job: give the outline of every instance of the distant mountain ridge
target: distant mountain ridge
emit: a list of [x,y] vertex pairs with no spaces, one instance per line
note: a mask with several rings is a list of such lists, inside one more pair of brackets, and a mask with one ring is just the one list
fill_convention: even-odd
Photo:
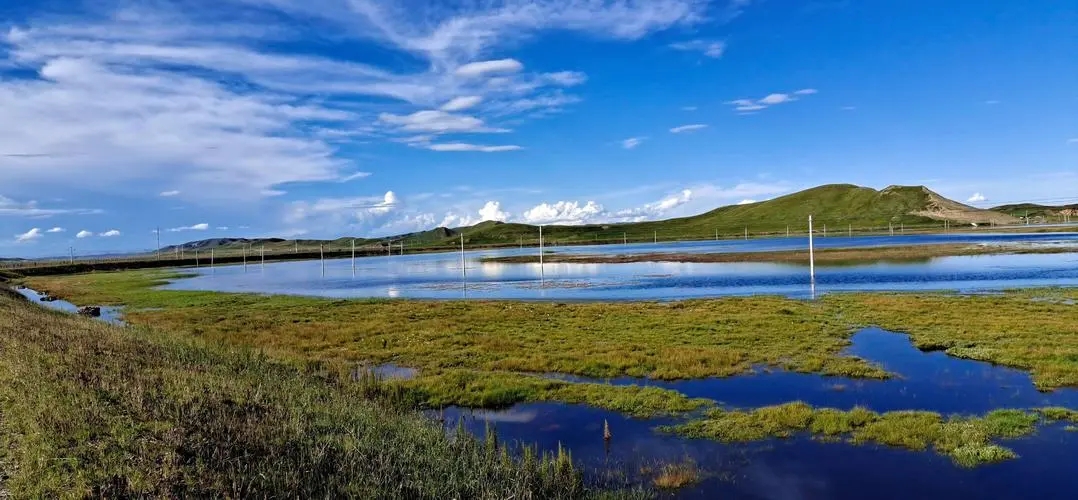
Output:
[[[702,238],[717,234],[728,238],[747,232],[756,234],[806,231],[808,215],[813,215],[819,229],[830,225],[835,232],[852,227],[856,230],[885,229],[890,225],[911,227],[941,224],[946,221],[953,225],[1001,225],[1018,224],[1021,220],[1008,213],[976,208],[944,197],[924,186],[891,186],[880,190],[848,184],[830,184],[816,187],[757,203],[725,206],[694,216],[648,222],[543,226],[544,234],[549,241],[568,244],[618,240]],[[357,247],[372,248],[401,243],[413,247],[454,245],[461,236],[471,245],[502,245],[534,243],[538,234],[538,225],[486,221],[475,225],[455,228],[438,227],[430,230],[381,238],[355,238]],[[228,238],[215,238],[184,243],[181,247],[187,250],[265,245],[267,251],[289,248],[293,246],[330,245],[336,248],[351,246],[352,238],[344,237],[333,240],[304,240]]]

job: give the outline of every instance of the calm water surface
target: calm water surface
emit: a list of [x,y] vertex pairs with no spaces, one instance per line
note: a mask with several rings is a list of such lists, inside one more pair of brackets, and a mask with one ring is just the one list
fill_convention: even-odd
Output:
[[[886,447],[817,442],[806,436],[744,444],[729,445],[707,440],[688,439],[656,432],[654,427],[679,421],[675,419],[635,419],[613,412],[582,406],[553,403],[522,404],[505,411],[449,409],[445,415],[449,429],[461,421],[469,431],[482,435],[490,425],[503,442],[533,443],[542,450],[554,452],[560,444],[571,451],[575,459],[591,471],[614,470],[637,480],[647,480],[640,471],[656,464],[692,459],[703,472],[703,482],[670,495],[683,498],[750,498],[773,499],[882,498],[1071,498],[1078,489],[1078,476],[1072,471],[1078,458],[1078,434],[1055,424],[1041,428],[1034,436],[1000,442],[1020,454],[1020,459],[973,469],[958,468],[947,457]],[[855,336],[849,353],[870,359],[901,375],[899,379],[884,381],[860,381],[811,375],[776,373],[730,378],[661,383],[625,378],[608,381],[617,384],[647,384],[673,388],[691,396],[713,398],[725,406],[746,408],[802,400],[814,405],[841,408],[863,405],[877,411],[920,409],[952,414],[982,414],[996,408],[1031,408],[1047,405],[1077,406],[1078,390],[1038,393],[1026,373],[979,362],[951,358],[941,353],[922,353],[913,347],[906,336],[868,328]],[[614,437],[608,445],[602,439],[603,420],[608,421]]]
[[[802,298],[828,292],[849,291],[928,290],[991,291],[1017,287],[1078,286],[1078,253],[949,257],[906,263],[875,263],[851,266],[819,266],[815,288],[811,287],[806,265],[765,263],[642,263],[608,264],[504,264],[479,262],[483,257],[536,254],[536,248],[467,252],[465,270],[460,253],[422,254],[357,259],[354,273],[350,259],[291,262],[195,269],[196,276],[166,285],[170,289],[201,290],[320,296],[340,298],[361,297],[448,299],[599,300],[680,299],[729,295],[776,294]],[[961,235],[926,235],[889,237],[819,238],[821,248],[925,244],[948,242],[991,245],[1008,244],[1078,247],[1078,233],[1051,234]],[[773,238],[757,240],[640,245],[618,245],[551,248],[551,252],[618,254],[662,252],[726,252],[786,250],[805,247],[805,238]]]

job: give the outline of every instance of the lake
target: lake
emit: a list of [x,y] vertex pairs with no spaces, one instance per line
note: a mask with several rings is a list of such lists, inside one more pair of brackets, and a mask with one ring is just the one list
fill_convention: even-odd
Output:
[[[536,248],[473,251],[465,253],[466,268],[462,266],[460,253],[417,254],[359,258],[353,271],[351,259],[267,263],[192,269],[196,276],[166,285],[168,289],[307,295],[340,298],[369,297],[435,299],[604,300],[662,300],[760,294],[774,294],[806,299],[827,292],[866,291],[951,290],[966,292],[996,291],[1010,288],[1052,286],[1078,286],[1078,233],[1018,234],[963,234],[817,238],[818,248],[842,248],[949,243],[1074,247],[1077,253],[946,257],[916,262],[831,266],[818,266],[815,287],[810,284],[807,265],[770,263],[719,263],[513,264],[479,262],[483,257],[537,254]],[[547,248],[548,252],[597,254],[741,252],[792,250],[808,246],[804,236],[753,240],[565,247]]]

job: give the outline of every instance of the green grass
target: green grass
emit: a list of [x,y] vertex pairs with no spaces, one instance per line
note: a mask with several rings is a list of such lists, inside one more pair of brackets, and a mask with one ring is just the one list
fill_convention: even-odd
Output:
[[310,364],[307,371],[279,363],[255,352],[223,348],[155,329],[115,327],[70,315],[50,312],[0,292],[0,461],[7,488],[15,498],[140,497],[234,497],[495,498],[578,498],[605,493],[586,488],[568,454],[540,457],[528,449],[517,459],[492,440],[480,441],[463,434],[449,440],[440,425],[407,408],[406,393],[366,376],[356,383]]
[[1060,421],[1078,424],[1078,410],[1076,410],[1060,407],[1048,407],[1036,410],[1048,420],[1053,421]]
[[787,438],[802,432],[830,439],[842,437],[852,444],[875,444],[920,451],[931,449],[940,454],[948,456],[959,466],[969,467],[1016,458],[1013,451],[995,444],[992,440],[1026,436],[1034,432],[1039,419],[1036,414],[1017,410],[997,410],[983,417],[943,417],[937,413],[918,411],[898,411],[879,414],[860,407],[847,411],[827,408],[817,409],[801,402],[743,410],[712,409],[702,418],[679,425],[664,427],[660,430],[693,438],[711,439],[729,443],[754,441],[770,438]]

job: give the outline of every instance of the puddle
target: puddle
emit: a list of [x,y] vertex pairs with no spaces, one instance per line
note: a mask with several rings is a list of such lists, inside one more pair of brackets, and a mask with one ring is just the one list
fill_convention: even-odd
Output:
[[[47,308],[61,311],[73,314],[77,313],[79,306],[63,300],[45,301],[40,300],[42,296],[41,293],[29,288],[21,288],[15,290],[21,295],[33,302]],[[121,307],[101,306],[101,313],[99,317],[95,318],[116,325],[126,325],[122,320]]]
[[380,365],[370,368],[371,371],[380,378],[386,380],[410,380],[415,378],[418,374],[418,370],[414,368],[405,367],[389,363]]

